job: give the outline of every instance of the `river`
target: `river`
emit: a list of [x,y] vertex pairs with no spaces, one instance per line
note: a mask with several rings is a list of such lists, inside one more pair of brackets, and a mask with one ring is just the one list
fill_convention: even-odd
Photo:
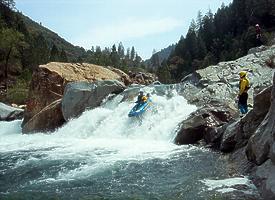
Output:
[[[112,199],[192,199],[192,200],[242,199],[244,194],[252,198],[257,198],[255,187],[247,177],[230,175],[229,165],[226,156],[199,146],[188,145],[178,146],[173,143],[178,124],[197,108],[188,104],[184,98],[175,92],[172,96],[164,96],[152,95],[153,106],[140,118],[129,118],[127,114],[134,104],[132,100],[121,102],[122,98],[118,96],[112,100],[106,102],[101,107],[86,111],[78,118],[70,120],[66,125],[51,134],[40,133],[28,135],[21,135],[21,120],[9,122],[0,122],[0,199]],[[235,186],[244,185],[239,189]]]

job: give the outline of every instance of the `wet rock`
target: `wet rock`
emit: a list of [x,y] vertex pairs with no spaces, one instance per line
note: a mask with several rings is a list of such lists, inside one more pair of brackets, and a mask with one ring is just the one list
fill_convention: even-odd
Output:
[[230,152],[234,150],[237,142],[236,137],[237,133],[241,130],[239,121],[236,121],[227,127],[223,135],[221,143],[220,150],[224,152]]
[[18,119],[22,119],[23,117],[24,110],[19,108],[12,107],[0,102],[0,121],[10,121]]
[[258,187],[262,197],[266,200],[274,200],[275,198],[275,165],[272,164],[271,160],[267,160],[266,162],[256,168],[255,172],[252,173],[254,181],[254,184]]
[[179,145],[186,144],[193,144],[197,142],[202,139],[205,131],[208,127],[207,128],[206,122],[203,116],[194,116],[190,117],[181,124],[180,130],[177,134],[176,138],[175,139],[175,143]]
[[208,132],[205,133],[204,138],[205,142],[207,143],[209,147],[216,149],[220,149],[221,139],[227,126],[228,126],[228,124],[224,124],[224,125],[220,127],[214,128]]
[[275,73],[273,79],[274,79],[271,98],[271,105],[268,113],[263,121],[256,131],[254,135],[250,138],[246,149],[247,158],[252,162],[258,165],[260,165],[270,158],[270,150],[272,147],[274,142],[275,130],[275,77]]
[[241,119],[237,120],[235,123],[228,126],[223,135],[222,141],[221,144],[221,151],[228,152],[238,149],[245,146],[250,138],[255,132],[265,117],[269,109],[270,105],[270,99],[272,86],[270,86],[255,96],[254,101],[254,105],[253,110],[251,110],[246,116]]
[[236,150],[230,154],[229,158],[230,160],[231,166],[234,171],[232,172],[233,174],[238,173],[238,174],[247,175],[252,172],[255,166],[256,165],[248,161],[246,155],[245,151],[245,147],[243,147],[241,148]]
[[75,82],[67,84],[62,101],[62,112],[65,120],[67,121],[72,118],[79,116],[87,108],[91,109],[96,107],[100,105],[103,100],[110,94],[117,94],[121,92],[125,89],[125,85],[118,81],[97,81],[93,83],[83,82]]
[[232,118],[232,116],[236,114],[234,110],[232,110],[228,107],[216,104],[217,105],[208,105],[198,110],[193,113],[185,120],[180,124],[178,130],[179,130],[175,139],[175,144],[193,144],[204,138],[208,142],[219,141],[220,134],[221,132],[215,129],[222,127],[224,124],[229,122]]
[[49,105],[47,106],[34,116],[23,126],[22,131],[24,133],[45,132],[50,132],[63,125],[65,121],[62,114],[61,107],[61,99],[60,99],[53,102]]

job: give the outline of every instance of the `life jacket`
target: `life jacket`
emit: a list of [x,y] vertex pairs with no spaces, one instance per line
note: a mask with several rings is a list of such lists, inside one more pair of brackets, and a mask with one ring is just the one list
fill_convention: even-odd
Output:
[[143,102],[146,102],[148,98],[145,96],[143,96],[142,99]]
[[244,77],[240,79],[239,86],[239,95],[242,95],[243,93],[247,93],[247,92],[250,88],[250,83],[248,79],[249,78]]

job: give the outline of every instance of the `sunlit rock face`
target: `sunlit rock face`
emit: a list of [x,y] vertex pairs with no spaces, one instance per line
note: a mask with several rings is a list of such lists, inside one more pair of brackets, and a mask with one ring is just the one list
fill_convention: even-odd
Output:
[[93,82],[99,80],[113,80],[124,81],[129,79],[128,75],[119,70],[115,72],[110,69],[101,66],[90,64],[82,63],[84,64],[74,63],[61,63],[54,62],[42,65],[33,73],[27,106],[24,114],[24,118],[23,125],[28,121],[36,114],[48,105],[57,100],[61,98],[64,92],[64,89],[67,83],[77,81],[84,81]]

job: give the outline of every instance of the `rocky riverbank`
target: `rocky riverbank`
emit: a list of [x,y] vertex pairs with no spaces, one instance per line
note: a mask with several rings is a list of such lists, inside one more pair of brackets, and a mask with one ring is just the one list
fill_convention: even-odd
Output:
[[[231,161],[235,170],[240,173],[248,175],[259,189],[261,196],[265,199],[275,199],[275,142],[275,74],[273,69],[269,66],[270,59],[274,59],[275,51],[275,46],[272,47],[255,49],[252,54],[234,61],[220,64],[216,66],[211,66],[205,69],[198,71],[182,80],[185,87],[184,94],[189,101],[196,104],[201,107],[180,124],[178,134],[175,139],[175,143],[180,144],[193,144],[201,141],[208,146],[216,149],[222,152],[229,153]],[[250,102],[253,106],[248,113],[242,118],[238,117],[236,106],[234,106],[234,100],[238,90],[237,72],[241,70],[246,70],[250,73],[249,77],[253,85],[249,92]]]

